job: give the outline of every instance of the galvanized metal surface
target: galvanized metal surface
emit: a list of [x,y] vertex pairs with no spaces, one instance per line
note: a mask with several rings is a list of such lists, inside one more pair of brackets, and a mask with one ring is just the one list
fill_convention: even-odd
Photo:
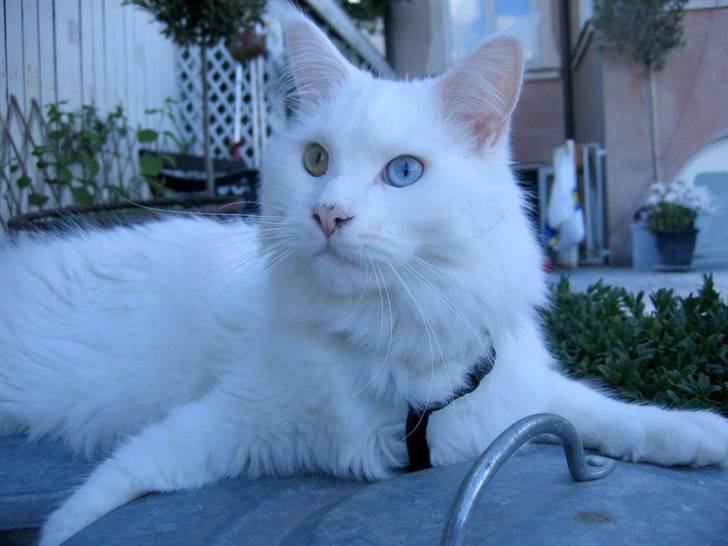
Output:
[[585,456],[582,443],[575,428],[565,418],[552,414],[537,414],[523,418],[512,425],[497,437],[488,447],[472,467],[461,484],[456,498],[451,507],[441,541],[442,546],[461,546],[464,540],[465,528],[481,495],[503,465],[522,445],[542,434],[554,434],[562,440],[568,467],[575,481],[590,481],[603,478],[614,469],[615,461],[600,456]]
[[[389,546],[438,545],[455,493],[472,464],[462,464],[405,474],[377,483],[348,482],[317,475],[252,480],[232,479],[199,489],[147,496],[115,510],[69,540],[66,546],[148,546],[239,546],[384,545]],[[618,463],[614,473],[604,480],[575,483],[565,468],[561,446],[526,444],[510,459],[484,493],[466,528],[464,544],[473,545],[650,545],[668,546],[725,545],[728,534],[728,470],[721,469],[670,469],[647,465]],[[59,446],[28,444],[23,438],[0,438],[0,529],[39,526],[56,505],[87,475],[92,465],[70,458]]]

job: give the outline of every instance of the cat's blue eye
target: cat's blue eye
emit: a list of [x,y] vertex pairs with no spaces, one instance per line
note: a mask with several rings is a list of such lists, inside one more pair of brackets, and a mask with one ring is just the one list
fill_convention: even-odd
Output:
[[424,172],[424,164],[418,159],[409,155],[403,155],[395,158],[388,163],[385,170],[385,176],[386,182],[395,187],[404,187],[412,184],[421,178]]

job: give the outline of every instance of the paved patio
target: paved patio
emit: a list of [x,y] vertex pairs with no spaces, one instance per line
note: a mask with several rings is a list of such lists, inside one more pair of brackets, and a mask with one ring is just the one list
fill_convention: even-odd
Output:
[[696,291],[703,285],[703,274],[711,273],[716,287],[724,297],[728,297],[728,263],[718,264],[695,265],[689,272],[672,272],[640,271],[629,268],[605,267],[582,267],[572,270],[557,270],[549,274],[549,280],[556,283],[562,274],[570,276],[572,289],[580,291],[586,290],[588,286],[602,279],[608,284],[625,287],[634,292],[643,291],[650,293],[660,288],[671,288],[678,294],[684,296]]

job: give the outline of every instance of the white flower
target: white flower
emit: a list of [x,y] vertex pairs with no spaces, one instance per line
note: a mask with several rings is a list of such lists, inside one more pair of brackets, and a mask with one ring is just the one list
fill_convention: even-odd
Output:
[[669,185],[659,181],[652,184],[647,198],[646,203],[651,206],[655,206],[661,203],[665,203],[681,205],[695,210],[699,212],[710,212],[712,209],[712,199],[709,191],[703,187],[697,187],[691,182],[677,179]]

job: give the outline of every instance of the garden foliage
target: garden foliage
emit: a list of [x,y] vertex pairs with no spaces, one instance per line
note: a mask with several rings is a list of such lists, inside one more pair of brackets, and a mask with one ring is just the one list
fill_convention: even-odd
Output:
[[[156,179],[164,166],[172,166],[174,161],[170,156],[159,151],[161,145],[171,142],[182,151],[188,146],[172,132],[162,128],[166,124],[178,131],[173,111],[174,101],[166,98],[163,107],[145,110],[145,114],[157,118],[157,128],[134,128],[130,126],[123,108],[119,105],[106,114],[101,114],[94,105],[82,105],[79,111],[66,109],[64,102],[47,104],[45,140],[41,144],[33,145],[30,153],[36,168],[34,173],[30,165],[15,159],[8,164],[11,183],[26,195],[28,208],[43,208],[54,195],[57,203],[64,202],[62,196],[66,191],[70,196],[69,202],[75,205],[87,205],[139,197],[142,193],[142,180],[130,165],[139,161],[139,170],[150,187],[163,193],[168,190],[160,186]],[[135,143],[150,152],[137,159]]]
[[567,372],[574,377],[596,380],[624,399],[684,408],[709,408],[728,415],[728,300],[722,298],[716,290],[711,276],[706,276],[699,292],[684,298],[675,295],[672,290],[660,289],[649,297],[654,309],[649,309],[642,292],[635,295],[622,288],[605,285],[601,281],[589,287],[585,293],[572,292],[566,277],[552,288],[552,305],[541,311],[553,351]]
[[687,0],[595,0],[592,22],[600,36],[602,45],[614,45],[619,52],[629,51],[635,60],[640,62],[648,71],[662,69],[669,51],[685,44],[683,23],[684,9]]

